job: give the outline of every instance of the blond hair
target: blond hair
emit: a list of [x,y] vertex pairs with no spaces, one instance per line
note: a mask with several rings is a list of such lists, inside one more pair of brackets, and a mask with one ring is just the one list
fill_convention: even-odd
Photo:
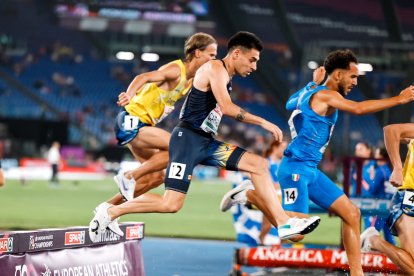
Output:
[[185,42],[184,50],[185,58],[186,61],[190,61],[193,59],[195,51],[197,49],[202,51],[206,49],[209,45],[213,44],[217,44],[217,41],[210,35],[206,33],[199,32],[194,34],[188,38]]

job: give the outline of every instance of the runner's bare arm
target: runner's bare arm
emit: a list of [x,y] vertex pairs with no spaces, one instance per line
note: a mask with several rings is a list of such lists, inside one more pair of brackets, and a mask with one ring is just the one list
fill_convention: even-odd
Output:
[[335,91],[326,90],[318,92],[314,97],[318,102],[324,103],[330,106],[349,113],[357,115],[360,115],[377,112],[386,109],[413,101],[414,99],[414,86],[410,86],[405,89],[397,96],[392,97],[384,99],[376,100],[369,100],[360,102],[356,102],[351,100],[345,99],[339,92]]
[[258,125],[272,133],[277,141],[282,141],[283,137],[282,132],[277,126],[258,116],[256,116],[246,111],[237,105],[233,103],[227,90],[226,86],[229,81],[229,77],[226,70],[221,64],[217,63],[212,63],[212,66],[210,70],[206,71],[206,75],[209,81],[210,86],[213,93],[221,110],[224,114],[233,118],[237,120],[252,124]]
[[175,80],[180,77],[180,67],[176,64],[169,64],[162,67],[158,70],[144,73],[137,76],[134,79],[130,84],[126,92],[121,92],[118,97],[118,102],[116,103],[120,106],[124,106],[127,105],[132,97],[136,95],[137,91],[144,85],[151,82],[161,83]]
[[384,127],[384,140],[387,151],[389,155],[390,160],[393,166],[393,171],[391,176],[390,181],[393,185],[398,186],[402,185],[403,176],[402,173],[403,168],[399,148],[400,150],[400,144],[401,140],[408,138],[414,138],[414,124],[392,124]]

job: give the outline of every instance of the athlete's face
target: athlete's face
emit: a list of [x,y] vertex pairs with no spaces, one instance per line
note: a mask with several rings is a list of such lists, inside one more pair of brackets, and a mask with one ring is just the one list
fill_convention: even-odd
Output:
[[364,143],[358,143],[355,148],[355,156],[363,158],[369,158],[371,155],[371,149],[367,147]]
[[338,92],[339,92],[344,96],[346,96],[351,90],[351,89],[357,85],[357,79],[359,75],[358,72],[358,68],[356,63],[350,63],[349,68],[348,70],[340,69],[339,72],[339,77]]
[[232,56],[234,60],[235,70],[237,74],[243,77],[247,77],[249,75],[254,71],[257,70],[257,64],[260,58],[260,52],[256,49],[246,49],[236,48]]
[[378,159],[384,158],[381,154],[381,152],[379,148],[378,148],[375,150],[374,157]]
[[197,50],[196,55],[197,60],[198,58],[198,62],[199,66],[200,66],[209,61],[216,58],[217,52],[217,44],[210,44],[203,50]]

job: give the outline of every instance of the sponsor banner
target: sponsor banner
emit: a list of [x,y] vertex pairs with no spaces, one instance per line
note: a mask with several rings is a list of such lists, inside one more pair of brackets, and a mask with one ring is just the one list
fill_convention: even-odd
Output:
[[117,276],[136,276],[145,275],[143,258],[139,239],[127,242],[90,247],[65,249],[65,250],[48,251],[33,253],[28,253],[21,255],[13,255],[9,254],[0,256],[0,267],[1,275],[30,276],[62,276],[77,275],[100,276],[106,275]]
[[65,237],[64,244],[65,246],[70,245],[81,245],[85,244],[85,231],[68,231],[70,232],[65,232]]
[[40,167],[49,167],[51,166],[47,159],[41,158],[21,158],[20,161],[20,166],[23,167],[39,168]]
[[52,249],[54,246],[54,235],[53,233],[45,232],[41,232],[37,233],[34,233],[29,235],[29,240],[28,251],[41,251],[49,249]]
[[[70,163],[65,160],[60,160],[59,171],[62,172],[75,172],[82,173],[80,172],[97,173],[104,173],[105,171],[101,162],[89,162],[85,163],[75,164]],[[24,168],[48,168],[51,166],[47,159],[37,158],[20,158],[20,166]]]
[[3,233],[5,234],[0,233],[0,255],[3,254],[19,253],[18,252],[18,236],[13,234],[7,233]]
[[133,226],[127,226],[126,228],[125,237],[127,240],[136,239],[142,239],[144,235],[144,231],[143,233],[144,228],[140,225],[137,225]]
[[[255,248],[244,248],[238,249],[238,264],[242,265],[266,267],[284,267],[307,268],[324,268],[344,270],[350,270],[345,250],[311,249],[281,248],[271,247],[257,247]],[[362,264],[364,272],[377,272],[400,273],[402,272],[383,254],[371,252],[373,253],[362,253]]]
[[77,247],[92,246],[100,244],[117,243],[132,240],[141,240],[144,236],[144,222],[129,222],[127,223],[121,223],[119,228],[124,232],[124,236],[120,236],[110,231],[107,231],[99,236],[98,243],[94,243],[89,239],[88,228],[86,227],[75,227],[63,229],[47,229],[35,231],[22,231],[0,234],[0,254],[5,254],[22,253],[43,251]]
[[0,253],[6,252],[8,253],[13,252],[13,237],[2,237],[4,238],[0,238]]

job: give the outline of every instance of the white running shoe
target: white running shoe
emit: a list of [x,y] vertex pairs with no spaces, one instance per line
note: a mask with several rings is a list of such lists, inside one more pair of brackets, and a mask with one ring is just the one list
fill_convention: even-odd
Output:
[[319,225],[320,221],[320,217],[316,216],[312,216],[314,217],[306,218],[298,218],[294,217],[290,218],[289,219],[286,224],[279,226],[278,229],[279,236],[281,240],[284,240],[292,238],[298,235],[302,235],[307,234],[311,232]]
[[[119,224],[119,217],[110,222],[107,228],[114,233],[120,236],[123,236],[124,234],[122,230],[120,229]],[[96,215],[99,205],[93,210],[94,215]]]
[[246,194],[248,190],[253,190],[254,188],[253,184],[252,184],[251,180],[244,180],[238,185],[236,187],[229,191],[224,195],[220,204],[220,209],[223,213],[224,212],[230,209],[233,205],[238,204],[246,204],[247,200]]
[[121,194],[124,198],[127,201],[131,200],[134,198],[135,186],[135,181],[133,178],[129,179],[126,177],[124,171],[120,171],[117,175],[114,176],[114,180],[118,187]]
[[108,213],[108,210],[112,205],[106,202],[103,202],[105,203],[101,203],[97,208],[97,211],[94,217],[91,221],[89,225],[89,236],[92,242],[97,242],[99,241],[99,237],[105,232],[107,227],[110,223],[111,221],[110,217]]
[[365,231],[361,233],[360,239],[361,245],[361,252],[368,252],[372,251],[371,246],[370,238],[374,236],[380,236],[380,233],[374,228],[376,227],[370,227],[365,230]]

